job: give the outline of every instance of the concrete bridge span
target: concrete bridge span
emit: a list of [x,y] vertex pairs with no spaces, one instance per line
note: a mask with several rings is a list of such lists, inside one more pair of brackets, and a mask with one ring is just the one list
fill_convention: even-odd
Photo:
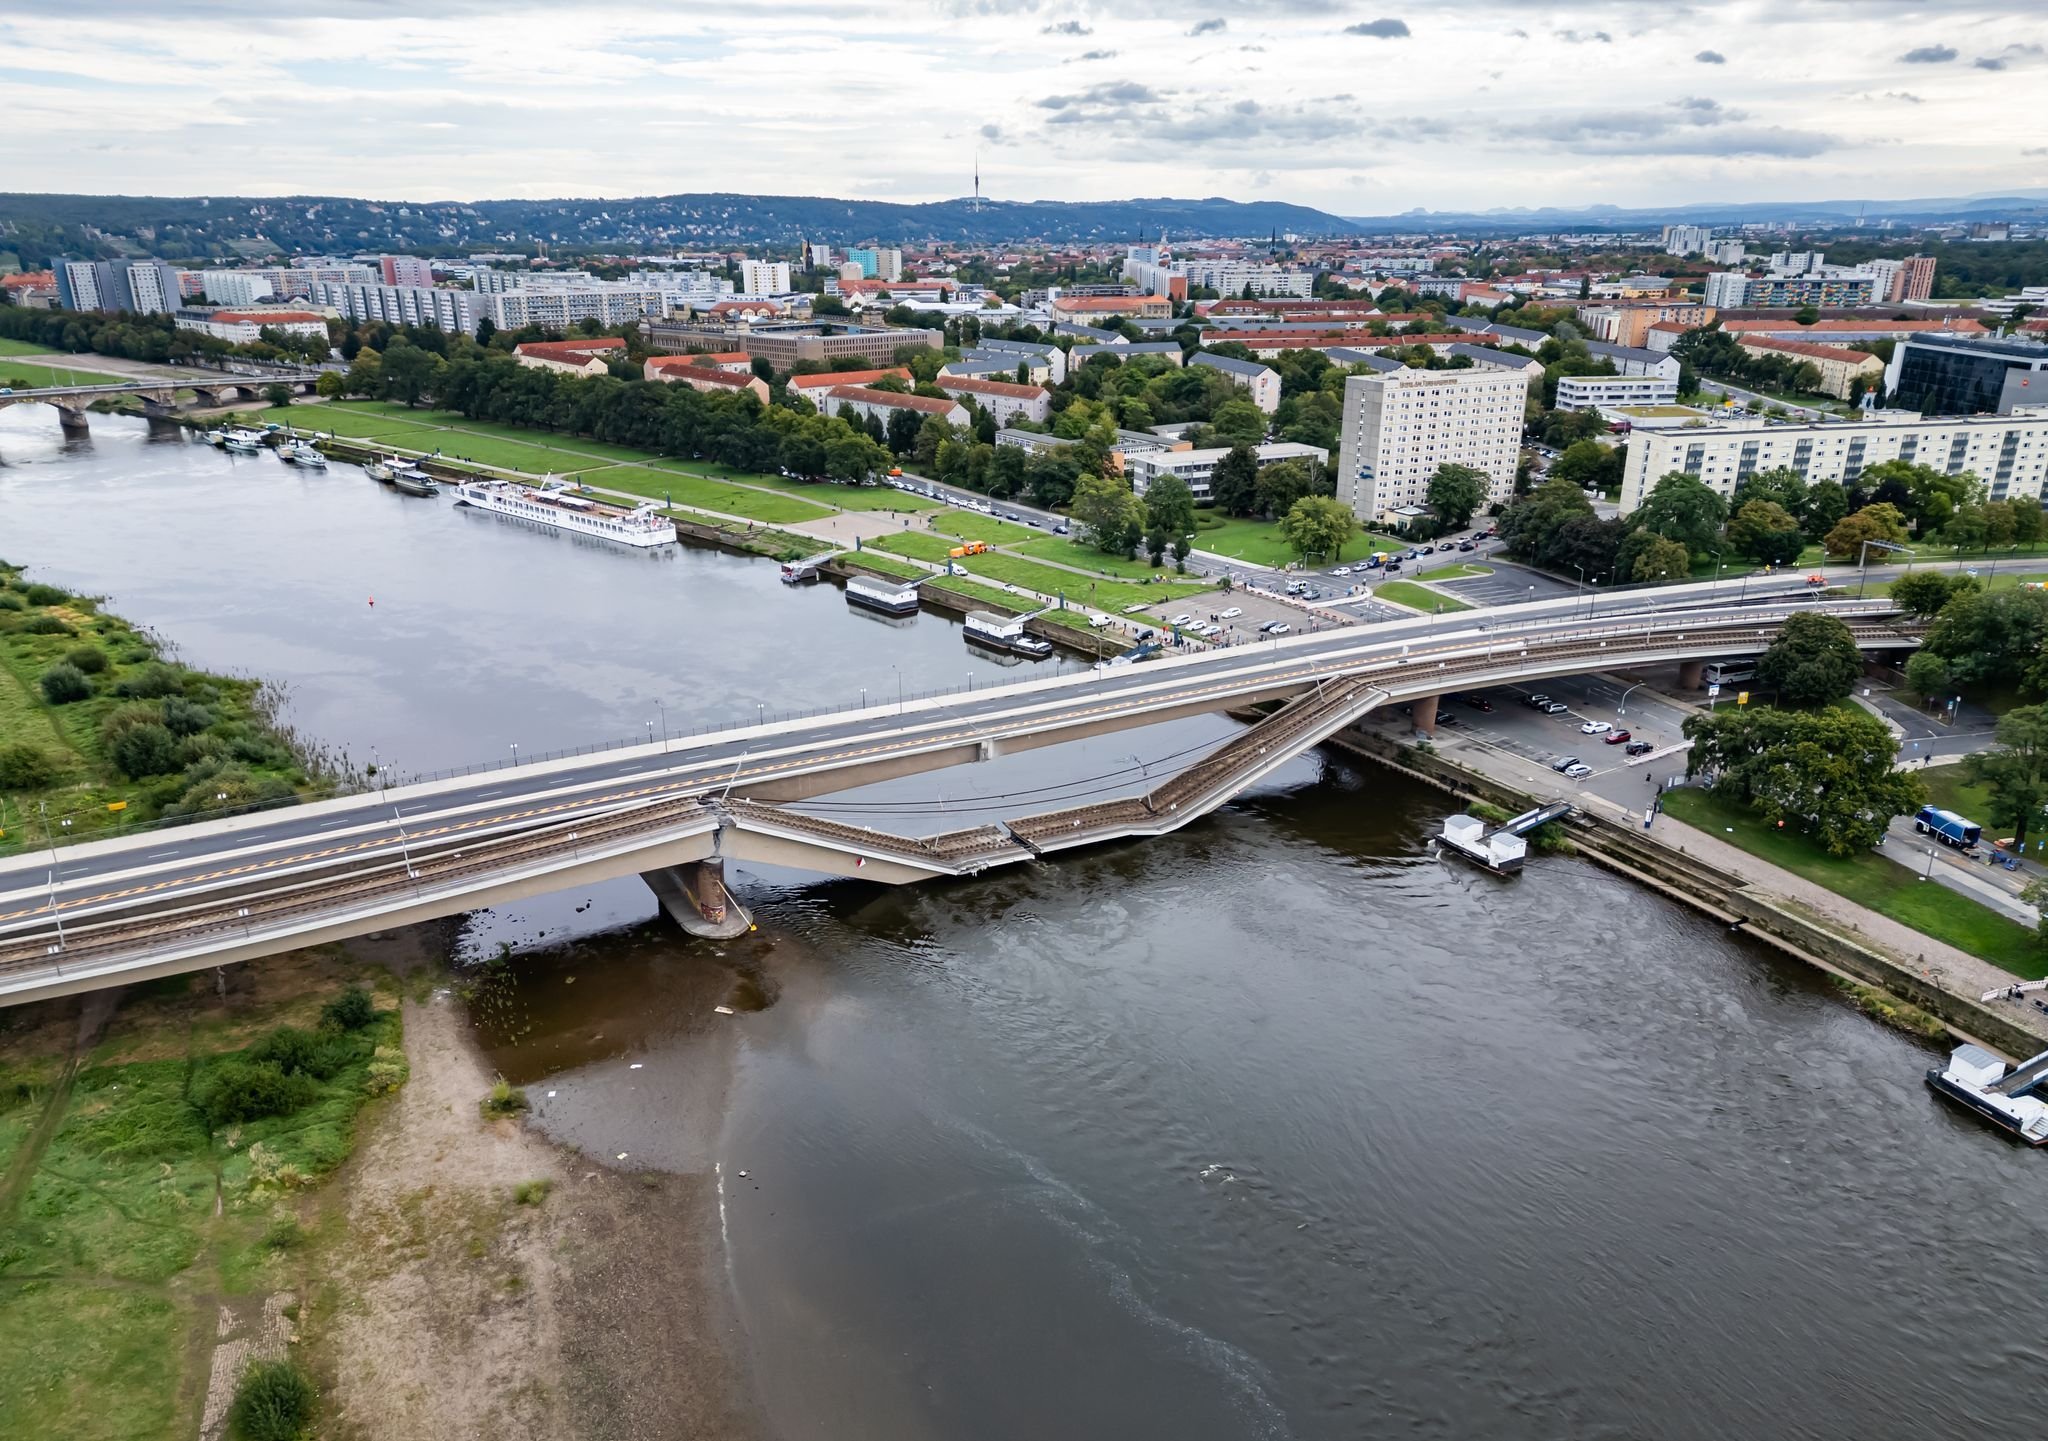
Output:
[[[1888,603],[1810,602],[1801,606],[1615,615],[1595,622],[1549,614],[1355,630],[763,726],[555,764],[402,788],[40,853],[0,865],[0,1004],[258,957],[629,873],[720,876],[726,862],[772,864],[894,885],[964,875],[1099,841],[1164,833],[1193,821],[1383,704],[1414,701],[1418,717],[1445,692],[1606,668],[1757,654],[1793,610],[1836,609],[1867,650],[1898,651],[1917,645],[1917,632],[1892,623]],[[1144,795],[1036,813],[935,836],[905,837],[801,813],[790,802],[1017,751],[1267,701],[1280,708]],[[722,884],[700,888],[723,904]]]

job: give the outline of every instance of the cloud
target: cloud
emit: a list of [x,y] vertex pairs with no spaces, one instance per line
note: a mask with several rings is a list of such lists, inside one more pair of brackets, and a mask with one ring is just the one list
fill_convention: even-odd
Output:
[[1512,139],[1542,141],[1580,154],[1612,156],[1767,156],[1809,158],[1839,146],[1837,137],[1813,131],[1748,124],[1749,114],[1706,97],[1688,97],[1654,109],[1587,112],[1547,116],[1505,127],[1501,133]]
[[1105,49],[1087,51],[1065,63],[1096,62],[1112,59],[1117,55],[1118,51]]
[[2022,157],[2041,157],[2048,156],[2048,147],[2034,147],[2021,150]]
[[981,125],[978,133],[984,139],[994,143],[1003,143],[1006,138],[1000,125],[993,123]]
[[1726,57],[1720,52],[1709,49],[1698,52],[1694,57],[1695,61],[1699,63],[1715,65],[1725,65]]
[[1910,50],[1899,57],[1900,63],[1917,64],[1938,64],[1951,62],[1958,58],[1959,52],[1954,48],[1947,45],[1937,44],[1919,47]]
[[1922,97],[1911,92],[1895,91],[1887,91],[1882,98],[1891,99],[1916,105],[1925,103]]
[[2040,44],[2014,43],[2006,46],[1994,55],[1976,58],[1972,63],[1976,68],[1993,71],[2004,70],[2014,63],[2042,57],[2044,50]]
[[1384,39],[1407,38],[1412,34],[1407,24],[1398,18],[1380,18],[1371,21],[1354,24],[1345,28],[1345,34]]
[[1139,82],[1121,81],[1099,84],[1079,93],[1052,95],[1035,102],[1036,107],[1057,112],[1077,111],[1099,111],[1135,105],[1155,104],[1162,99],[1161,95]]
[[1556,38],[1571,44],[1597,43],[1606,44],[1612,43],[1611,33],[1603,30],[1584,32],[1573,30],[1556,31]]
[[1086,36],[1093,33],[1092,28],[1079,21],[1071,20],[1044,26],[1039,33],[1049,35],[1078,36]]
[[1225,31],[1228,27],[1227,19],[1218,17],[1203,20],[1199,22],[1186,32],[1189,36],[1194,37]]

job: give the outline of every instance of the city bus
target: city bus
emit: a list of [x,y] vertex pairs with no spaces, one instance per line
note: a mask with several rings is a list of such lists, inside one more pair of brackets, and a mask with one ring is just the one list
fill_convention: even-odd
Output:
[[1756,665],[1754,661],[1711,662],[1703,668],[1703,682],[1709,685],[1724,685],[1744,682],[1754,679],[1756,672]]

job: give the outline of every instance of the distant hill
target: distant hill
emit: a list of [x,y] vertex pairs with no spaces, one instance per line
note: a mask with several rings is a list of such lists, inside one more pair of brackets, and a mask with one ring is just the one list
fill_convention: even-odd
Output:
[[151,253],[168,259],[233,258],[272,252],[523,250],[541,241],[556,249],[651,249],[739,243],[789,243],[806,238],[835,246],[870,241],[891,244],[938,240],[983,243],[1124,241],[1159,235],[1263,238],[1274,231],[1318,235],[1347,233],[1352,225],[1330,213],[1287,203],[1165,198],[1083,203],[954,200],[914,205],[826,198],[715,193],[611,200],[513,200],[419,204],[332,197],[160,197],[0,194],[0,239],[30,262],[58,253]]
[[1890,219],[1915,225],[1952,221],[2033,220],[2048,218],[2048,190],[2022,190],[2005,194],[1887,200],[1846,199],[1791,202],[1701,202],[1654,208],[1623,208],[1610,205],[1575,207],[1502,208],[1479,212],[1414,210],[1399,215],[1346,217],[1347,226],[1360,233],[1477,231],[1510,232],[1557,229],[1642,230],[1677,223],[1736,225],[1788,223],[1821,227],[1853,223],[1859,216],[1868,221]]

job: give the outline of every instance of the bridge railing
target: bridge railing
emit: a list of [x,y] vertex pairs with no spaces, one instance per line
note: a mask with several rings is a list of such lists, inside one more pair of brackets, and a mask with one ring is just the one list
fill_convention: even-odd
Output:
[[[396,771],[385,765],[371,778],[348,764],[335,795],[343,797],[487,775],[562,761],[713,736],[761,726],[873,713],[904,713],[912,703],[969,695],[1010,683],[1005,679],[976,687],[975,683],[866,696],[857,704],[775,709],[756,702],[755,717],[654,729],[645,734],[535,751],[517,748],[507,757],[424,771]],[[37,817],[45,833],[41,845],[23,844],[15,854],[62,850],[65,846],[158,832],[178,826],[290,809],[308,798],[290,797],[117,827],[116,831],[79,829],[74,823],[84,817],[100,818],[100,806],[87,806]],[[1474,649],[1509,647],[1516,636],[1548,628],[1547,640],[1563,645],[1574,641],[1643,638],[1650,629],[1628,619],[1655,613],[1616,611],[1575,630],[1558,631],[1554,615],[1488,623],[1472,619],[1479,634],[1470,641]],[[1717,621],[1696,612],[1675,618],[1677,623],[1705,629],[1753,628],[1776,624],[1785,617],[1771,610],[1734,611]],[[1785,615],[1818,611],[1855,618],[1895,613],[1896,607],[1881,599],[1786,608]],[[33,836],[26,810],[21,818],[24,836]],[[1372,644],[1369,632],[1359,632],[1360,644]],[[1081,669],[1065,674],[1084,675],[1091,671]],[[1277,651],[1279,639],[1265,644]]]

